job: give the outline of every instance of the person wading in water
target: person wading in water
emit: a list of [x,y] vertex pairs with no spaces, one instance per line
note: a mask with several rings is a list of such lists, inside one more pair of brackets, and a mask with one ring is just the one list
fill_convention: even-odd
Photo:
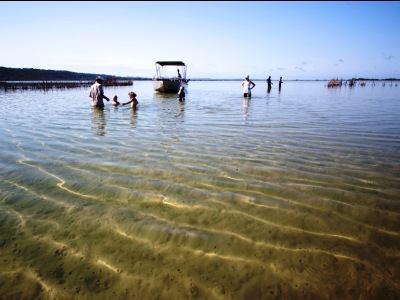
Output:
[[267,80],[268,86],[268,93],[271,91],[272,85],[273,84],[271,80],[271,76],[269,76]]
[[282,79],[282,77],[280,77],[279,82],[279,93],[281,90],[281,86],[283,82]]
[[90,91],[89,97],[93,99],[92,100],[91,103],[92,107],[103,108],[104,106],[103,98],[107,100],[108,101],[110,101],[110,99],[104,95],[103,86],[102,87],[103,81],[104,80],[100,77],[97,77],[95,83],[91,86]]
[[249,79],[249,75],[247,75],[245,79],[242,83],[243,91],[243,96],[246,97],[251,97],[251,90],[255,87],[255,83],[253,82]]

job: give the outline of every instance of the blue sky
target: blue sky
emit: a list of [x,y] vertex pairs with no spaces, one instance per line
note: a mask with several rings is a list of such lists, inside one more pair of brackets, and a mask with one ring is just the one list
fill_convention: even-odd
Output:
[[287,79],[306,79],[361,76],[370,77],[400,77],[400,2],[52,2],[0,2],[0,31],[2,39],[0,50],[0,66],[54,69],[121,75],[154,76],[154,62],[158,60],[184,60],[188,66],[188,77],[239,78],[249,74],[254,78],[264,78],[268,75],[275,77],[282,76]]

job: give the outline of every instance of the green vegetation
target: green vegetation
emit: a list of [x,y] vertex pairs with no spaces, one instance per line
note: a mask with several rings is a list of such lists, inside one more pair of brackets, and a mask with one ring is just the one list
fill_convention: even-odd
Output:
[[28,68],[14,68],[0,67],[0,81],[51,81],[74,80],[74,81],[81,80],[94,80],[97,76],[101,76],[105,78],[111,78],[119,80],[148,80],[151,78],[135,77],[120,77],[111,75],[101,74],[81,73],[68,71],[48,70]]

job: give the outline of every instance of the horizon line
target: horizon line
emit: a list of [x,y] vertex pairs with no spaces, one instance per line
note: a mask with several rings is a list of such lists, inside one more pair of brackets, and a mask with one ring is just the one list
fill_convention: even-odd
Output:
[[[103,75],[107,76],[127,78],[132,79],[136,78],[137,79],[139,78],[143,80],[152,80],[153,78],[148,76],[136,75],[135,76],[129,75],[111,75],[103,73],[93,73],[85,71],[79,72],[77,71],[63,70],[45,69],[29,67],[12,67],[0,66],[0,68],[18,69],[22,70],[26,69],[48,71],[54,71],[75,73],[79,74],[92,75]],[[393,77],[389,77],[383,78],[384,77],[373,78],[360,76],[348,78],[349,79],[343,78],[339,78],[337,75],[336,78],[324,79],[325,78],[302,79],[294,78],[296,79],[285,79],[285,81],[318,81],[341,80],[349,80],[353,79],[366,80],[400,80],[400,78]],[[222,78],[200,77],[194,77],[189,80],[196,81],[200,80],[205,81],[215,81],[219,80],[224,81],[237,81],[245,79],[243,78],[226,78],[220,77]],[[253,81],[264,81],[267,79],[254,78]],[[280,79],[275,79],[273,81],[277,81]]]

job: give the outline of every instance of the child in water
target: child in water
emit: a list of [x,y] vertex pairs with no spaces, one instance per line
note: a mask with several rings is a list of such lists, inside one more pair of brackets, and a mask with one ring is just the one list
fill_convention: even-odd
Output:
[[130,101],[127,102],[122,104],[123,105],[131,104],[131,108],[134,108],[135,109],[139,103],[138,102],[136,98],[137,94],[133,92],[129,92],[128,95],[130,97]]
[[185,99],[185,91],[183,86],[181,86],[179,90],[177,96],[178,94],[178,98],[180,102],[183,102]]
[[117,95],[115,95],[112,100],[112,104],[113,106],[117,106],[121,104],[118,102],[118,98]]

